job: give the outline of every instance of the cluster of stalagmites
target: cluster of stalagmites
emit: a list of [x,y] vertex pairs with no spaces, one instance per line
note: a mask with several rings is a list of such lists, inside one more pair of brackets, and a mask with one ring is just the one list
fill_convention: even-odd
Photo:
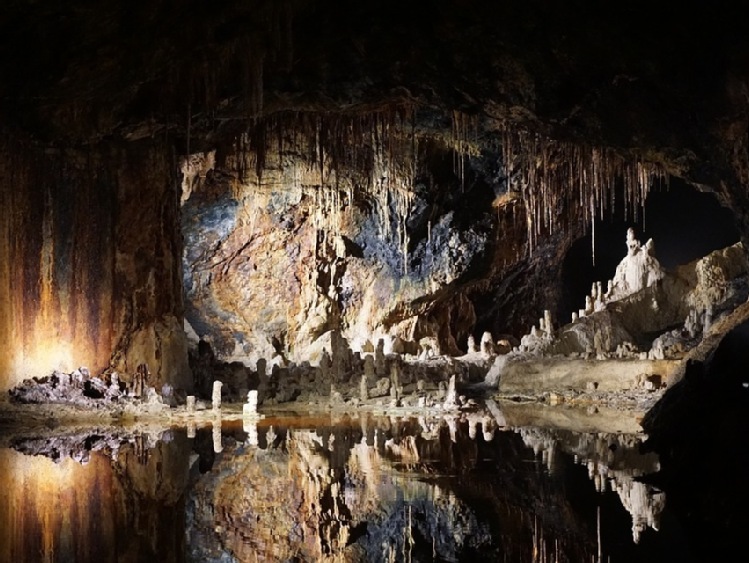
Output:
[[379,338],[376,345],[366,342],[360,351],[354,352],[339,331],[330,331],[319,350],[309,361],[298,363],[288,362],[278,355],[269,361],[261,358],[253,369],[239,362],[225,363],[218,361],[207,344],[198,347],[192,358],[192,368],[197,380],[196,393],[191,395],[166,383],[159,391],[148,384],[149,370],[143,363],[126,383],[116,372],[94,377],[85,367],[70,373],[54,372],[50,377],[27,379],[9,392],[12,401],[23,403],[56,403],[114,410],[160,412],[176,406],[190,413],[205,411],[221,412],[222,402],[243,403],[243,415],[256,416],[259,405],[272,406],[295,401],[327,408],[359,407],[451,410],[470,409],[476,404],[458,392],[463,383],[482,381],[496,354],[508,352],[513,347],[509,339],[495,341],[490,333],[484,333],[478,345],[473,337],[469,338],[467,355],[455,358],[435,354],[435,347],[426,345],[417,348],[398,338],[391,339]]
[[[698,261],[679,267],[673,272],[666,272],[655,257],[652,238],[643,245],[636,238],[633,230],[629,228],[626,238],[627,254],[617,267],[614,278],[609,280],[605,292],[602,282],[595,282],[586,298],[584,307],[573,313],[570,323],[555,330],[549,310],[521,339],[510,355],[517,357],[561,357],[585,359],[627,359],[650,360],[679,359],[708,333],[717,311],[728,311],[734,301],[740,301],[746,292],[744,278],[749,271],[741,243],[713,253]],[[642,349],[645,341],[649,341],[649,348]],[[654,340],[647,335],[660,333]],[[680,323],[680,328],[668,329]]]
[[[425,347],[415,355],[407,353],[408,344],[397,338],[387,343],[383,338],[378,339],[376,346],[366,341],[362,351],[353,352],[346,339],[337,331],[331,331],[325,340],[325,345],[308,361],[298,363],[285,361],[281,356],[271,360],[259,359],[254,370],[238,362],[222,367],[213,357],[209,347],[205,346],[200,354],[193,359],[193,366],[203,380],[201,388],[206,396],[208,384],[213,386],[213,409],[221,395],[231,402],[248,400],[246,410],[253,413],[258,405],[271,406],[294,401],[333,408],[353,406],[450,410],[473,406],[471,402],[457,392],[460,384],[482,379],[491,360],[496,355],[497,346],[488,333],[482,340],[481,351],[474,343],[469,348],[469,353],[459,359],[434,355],[432,348]],[[207,401],[196,401],[195,410],[208,409]]]
[[177,391],[169,384],[165,384],[159,392],[152,386],[148,385],[149,371],[145,364],[140,364],[130,382],[124,382],[116,371],[98,376],[92,375],[87,367],[81,367],[70,373],[56,371],[47,377],[27,379],[9,391],[10,400],[18,403],[37,404],[64,404],[92,408],[110,408],[134,406],[147,410],[159,410],[174,406],[184,400],[184,394]]

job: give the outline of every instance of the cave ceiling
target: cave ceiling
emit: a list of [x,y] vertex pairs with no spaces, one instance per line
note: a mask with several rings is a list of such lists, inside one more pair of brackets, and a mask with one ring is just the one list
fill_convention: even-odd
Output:
[[746,135],[748,42],[741,19],[727,3],[671,6],[664,3],[612,3],[520,1],[438,1],[426,8],[418,2],[346,2],[226,0],[220,2],[159,0],[143,3],[75,0],[70,2],[5,1],[0,21],[5,53],[0,60],[3,125],[49,143],[85,143],[169,132],[182,149],[213,145],[257,117],[287,110],[364,113],[389,104],[414,104],[459,111],[539,131],[553,138],[649,151],[698,182],[713,183],[724,172],[713,158],[716,145],[724,147]]

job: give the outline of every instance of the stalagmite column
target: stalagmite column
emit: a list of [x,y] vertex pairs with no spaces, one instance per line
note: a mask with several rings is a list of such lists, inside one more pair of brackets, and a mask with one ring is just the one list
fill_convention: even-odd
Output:
[[214,412],[220,411],[221,407],[221,391],[223,383],[217,380],[213,382],[212,401],[212,408]]
[[374,357],[370,354],[365,356],[364,363],[364,375],[367,379],[368,385],[376,385],[377,377],[375,369],[375,361]]
[[243,416],[258,416],[257,408],[258,394],[257,390],[250,390],[247,394],[247,398],[246,402],[243,406]]
[[487,331],[483,333],[481,340],[481,352],[486,356],[492,356],[495,354],[495,350],[493,338],[490,332]]
[[456,375],[452,375],[449,380],[446,394],[444,404],[445,408],[451,408],[457,405],[456,377]]

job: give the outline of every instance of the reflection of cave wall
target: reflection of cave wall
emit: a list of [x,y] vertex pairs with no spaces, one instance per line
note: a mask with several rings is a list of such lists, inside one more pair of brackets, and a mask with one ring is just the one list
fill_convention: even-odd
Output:
[[[0,473],[3,477],[3,486],[0,490],[0,560],[4,562],[73,561],[84,563],[127,563],[139,561],[179,562],[184,560],[185,513],[183,492],[187,484],[190,443],[183,434],[176,433],[170,443],[160,442],[151,449],[142,448],[138,451],[127,443],[113,457],[109,451],[78,451],[85,460],[85,465],[69,457],[52,459],[39,455],[28,455],[0,447]],[[65,437],[59,439],[64,445]]]
[[560,322],[569,322],[571,312],[583,307],[593,282],[602,281],[605,289],[607,280],[612,279],[617,265],[626,254],[625,240],[627,228],[634,227],[637,238],[644,244],[650,237],[654,240],[656,257],[664,268],[669,270],[702,257],[714,250],[726,247],[738,241],[739,235],[732,213],[726,208],[722,207],[713,194],[701,192],[679,180],[672,178],[669,186],[654,186],[647,198],[644,208],[644,220],[642,210],[638,210],[638,220],[635,221],[630,209],[626,221],[621,203],[606,219],[596,221],[595,232],[595,265],[592,256],[592,233],[574,242],[564,259],[561,274],[563,298],[558,311]]

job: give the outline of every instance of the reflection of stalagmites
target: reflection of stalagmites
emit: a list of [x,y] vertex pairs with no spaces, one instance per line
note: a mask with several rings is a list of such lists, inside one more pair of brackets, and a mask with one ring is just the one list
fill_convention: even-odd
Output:
[[469,335],[467,341],[467,353],[470,354],[474,354],[479,352],[479,350],[476,344],[475,339],[473,335]]
[[440,402],[441,401],[445,398],[447,390],[447,387],[444,381],[441,381],[438,383],[437,398]]
[[219,420],[213,424],[212,433],[213,445],[213,449],[215,453],[220,453],[223,449],[222,443],[221,424],[220,420]]
[[448,427],[451,441],[455,443],[457,440],[457,421],[456,417],[448,416],[446,420]]
[[258,437],[257,424],[254,420],[243,420],[243,431],[248,434],[246,443],[251,446],[258,446]]
[[270,426],[266,434],[266,441],[267,445],[269,448],[273,446],[278,436],[274,430],[273,426]]
[[490,332],[487,331],[483,333],[480,344],[481,348],[481,353],[488,357],[495,355],[494,342],[493,338]]
[[425,391],[426,385],[424,380],[423,379],[419,379],[416,384],[416,389],[418,393],[422,393]]
[[194,421],[190,420],[187,424],[187,438],[192,439],[196,438],[196,425]]
[[368,379],[366,374],[362,374],[360,382],[360,401],[366,401],[369,399],[368,386]]
[[223,383],[217,380],[213,382],[212,403],[212,407],[214,411],[219,411],[221,408],[221,391]]
[[496,428],[494,420],[490,416],[485,416],[482,420],[482,431],[483,437],[485,442],[491,442],[494,438]]

